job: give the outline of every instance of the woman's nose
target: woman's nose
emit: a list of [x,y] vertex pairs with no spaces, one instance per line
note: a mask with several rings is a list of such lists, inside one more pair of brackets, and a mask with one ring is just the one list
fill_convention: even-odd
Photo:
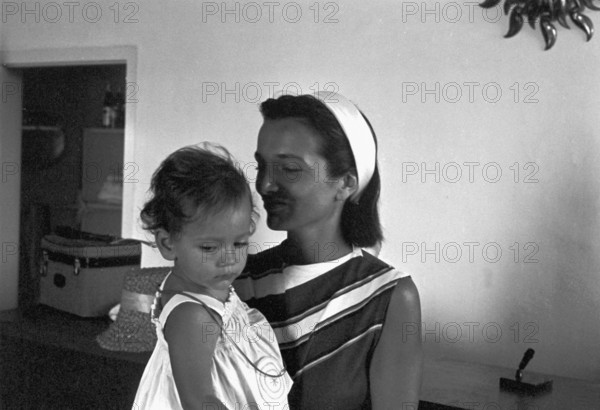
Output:
[[266,166],[265,169],[260,171],[257,176],[256,185],[257,192],[262,195],[272,192],[276,192],[278,188],[274,177],[273,166]]

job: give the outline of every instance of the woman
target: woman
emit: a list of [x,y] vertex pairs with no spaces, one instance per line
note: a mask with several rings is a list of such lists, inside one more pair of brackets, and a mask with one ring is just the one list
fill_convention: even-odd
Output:
[[378,246],[383,241],[378,212],[380,184],[376,155],[376,138],[368,121],[356,106],[339,94],[320,92],[315,95],[283,96],[260,104],[264,122],[259,132],[255,157],[258,164],[256,187],[264,202],[269,229],[287,231],[287,239],[279,245],[249,258],[245,271],[235,284],[241,298],[264,314],[272,325],[288,370],[294,381],[289,397],[290,409],[417,409],[422,369],[421,335],[413,331],[421,322],[418,291],[410,277],[398,271],[361,249]]

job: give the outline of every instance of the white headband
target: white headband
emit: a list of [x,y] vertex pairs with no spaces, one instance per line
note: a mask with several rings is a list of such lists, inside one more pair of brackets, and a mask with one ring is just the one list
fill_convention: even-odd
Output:
[[325,104],[334,115],[338,121],[348,140],[353,153],[357,171],[358,185],[357,189],[350,198],[353,202],[358,203],[360,196],[370,181],[375,169],[376,161],[376,149],[374,137],[368,124],[356,106],[350,101],[341,95],[334,92],[320,91],[315,94],[315,97]]

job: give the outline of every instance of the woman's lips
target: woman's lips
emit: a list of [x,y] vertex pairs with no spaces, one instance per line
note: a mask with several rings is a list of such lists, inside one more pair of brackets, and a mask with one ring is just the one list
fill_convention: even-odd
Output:
[[282,209],[283,208],[287,207],[287,202],[282,200],[265,200],[264,202],[264,206],[267,212],[275,212]]

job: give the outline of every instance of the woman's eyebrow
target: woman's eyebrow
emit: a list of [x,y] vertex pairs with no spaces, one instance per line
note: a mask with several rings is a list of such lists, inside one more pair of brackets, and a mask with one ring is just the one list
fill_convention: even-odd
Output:
[[[293,154],[280,153],[282,154],[276,154],[276,158],[279,159],[285,160],[290,159],[297,160],[303,163],[307,163],[306,162],[303,157]],[[254,157],[257,161],[264,161],[264,160],[261,155],[257,152],[255,152]]]
[[278,153],[277,158],[284,159],[295,159],[305,162],[303,158],[297,155],[291,154],[279,154]]

